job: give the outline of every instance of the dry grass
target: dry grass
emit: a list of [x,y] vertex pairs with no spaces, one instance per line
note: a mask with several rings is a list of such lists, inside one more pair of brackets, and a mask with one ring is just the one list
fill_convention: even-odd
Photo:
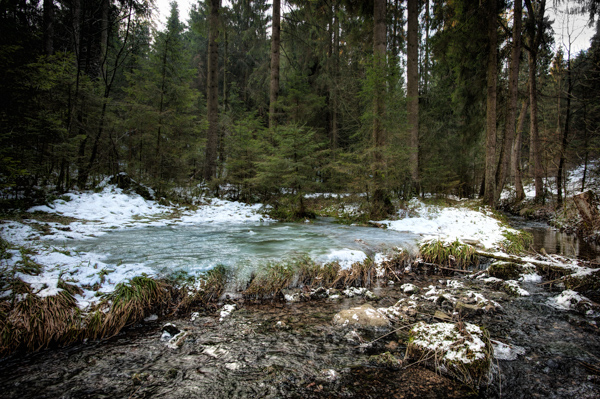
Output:
[[364,262],[356,262],[348,269],[340,270],[336,279],[333,284],[333,286],[338,288],[343,287],[362,287],[369,288],[376,279],[377,277],[377,268],[374,262],[367,258]]
[[197,277],[194,276],[186,277],[185,282],[179,290],[179,303],[177,307],[178,311],[184,311],[195,305],[199,305],[204,306],[210,302],[215,301],[223,294],[228,277],[229,271],[224,265],[219,265]]
[[141,320],[152,311],[164,309],[169,304],[171,297],[171,292],[164,283],[145,276],[138,276],[133,278],[127,283],[118,283],[113,292],[106,294],[94,312],[87,316],[85,336],[90,338],[107,337],[115,335],[125,327]]
[[[442,350],[433,351],[414,344],[414,334],[412,330],[409,334],[406,357],[413,360],[412,365],[422,363],[434,368],[438,372],[444,373],[453,377],[475,390],[482,386],[491,383],[491,367],[493,356],[493,347],[490,340],[489,333],[486,329],[481,328],[482,334],[479,338],[484,342],[485,346],[483,353],[485,357],[467,362],[445,359],[446,351]],[[450,350],[463,346],[465,342],[470,340],[471,333],[467,332],[462,323],[463,322],[456,323],[456,328],[459,332],[456,337],[456,341],[447,349]]]
[[28,285],[24,284],[21,288],[24,293],[20,293],[21,300],[3,301],[0,305],[0,355],[4,356],[19,349],[24,349],[30,351],[38,350],[55,343],[62,344],[76,341],[79,334],[78,327],[81,321],[81,313],[73,296],[67,291],[61,291],[57,295],[41,298],[32,293]]

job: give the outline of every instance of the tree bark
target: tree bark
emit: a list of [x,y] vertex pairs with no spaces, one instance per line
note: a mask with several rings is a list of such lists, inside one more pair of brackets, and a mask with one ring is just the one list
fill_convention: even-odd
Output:
[[270,92],[269,119],[269,128],[271,129],[276,126],[276,121],[277,103],[279,91],[279,80],[280,58],[280,0],[273,0],[272,30],[271,47],[271,69]]
[[338,1],[334,2],[333,15],[333,49],[332,53],[333,61],[333,74],[331,95],[332,99],[332,108],[331,145],[332,150],[336,150],[338,146],[339,127],[338,126],[338,109],[339,105],[338,92],[339,62],[339,28],[338,5]]
[[571,99],[573,87],[571,72],[570,46],[569,44],[567,64],[567,97],[566,112],[564,132],[563,133],[561,143],[561,148],[559,164],[557,175],[557,206],[561,207],[563,203],[563,197],[562,193],[563,187],[563,174],[566,157],[566,152],[568,144],[568,138],[570,125],[571,111]]
[[411,177],[413,184],[417,185],[419,181],[418,156],[419,134],[419,93],[418,89],[419,77],[418,68],[419,64],[418,53],[418,17],[419,11],[418,0],[407,0],[408,16],[407,39],[407,92],[408,102],[407,106],[408,116],[408,121],[410,132],[410,165]]
[[515,201],[519,202],[526,198],[525,197],[524,189],[522,183],[521,151],[522,143],[522,135],[524,127],[525,117],[527,113],[527,109],[529,104],[528,101],[524,101],[522,105],[521,111],[517,125],[516,132],[516,136],[512,151],[511,162],[512,160],[512,170],[514,178],[514,182],[516,195]]
[[43,0],[43,27],[44,25],[43,35],[44,53],[49,56],[53,54],[54,50],[53,46],[54,32],[54,0]]
[[531,1],[532,0],[525,0],[527,7],[529,16],[528,21],[528,26],[529,46],[528,50],[529,56],[528,62],[529,66],[529,82],[530,112],[530,165],[533,165],[533,174],[535,185],[535,202],[542,202],[544,198],[543,185],[543,171],[541,161],[541,155],[538,122],[537,83],[537,58],[540,44],[542,39],[544,27],[543,22],[545,10],[545,0],[543,0],[538,4],[537,13]]
[[104,80],[106,83],[107,77],[107,68],[106,70],[107,62],[108,39],[109,23],[109,0],[102,0],[101,30],[100,41],[100,47],[101,51],[99,55],[100,59],[98,61],[100,67],[99,69]]
[[488,29],[489,51],[487,66],[487,91],[486,154],[484,204],[495,207],[495,190],[496,142],[497,137],[496,128],[497,78],[497,0],[490,0],[488,11]]
[[207,82],[207,113],[208,125],[205,163],[203,176],[205,181],[210,181],[216,177],[217,161],[218,129],[218,48],[219,22],[220,0],[210,0],[209,23],[209,39]]
[[512,38],[511,61],[509,75],[509,88],[508,108],[506,118],[504,140],[500,155],[497,174],[496,196],[495,200],[498,201],[505,184],[508,169],[509,171],[511,150],[515,135],[515,126],[517,109],[519,62],[521,51],[522,8],[522,0],[514,0],[514,20]]
[[375,80],[373,110],[373,130],[372,134],[373,148],[373,162],[372,166],[373,184],[373,194],[371,214],[371,218],[375,219],[384,216],[389,212],[391,203],[384,189],[383,178],[383,169],[384,165],[383,148],[386,142],[385,133],[383,122],[385,111],[385,90],[386,56],[386,12],[387,4],[386,0],[375,0],[374,5],[374,58]]

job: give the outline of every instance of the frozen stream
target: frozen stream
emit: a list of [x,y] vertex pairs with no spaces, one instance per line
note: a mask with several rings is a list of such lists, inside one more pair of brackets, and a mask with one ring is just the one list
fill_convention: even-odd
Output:
[[233,224],[207,223],[191,225],[177,225],[116,230],[92,239],[62,242],[60,243],[78,251],[104,254],[103,262],[110,264],[143,264],[161,273],[167,274],[177,271],[185,271],[193,274],[207,270],[219,264],[237,268],[239,273],[249,272],[264,261],[285,259],[306,254],[316,260],[325,262],[335,260],[348,263],[397,247],[412,250],[420,237],[414,234],[368,227],[350,226],[334,223],[332,219],[319,219],[312,223],[287,223]]

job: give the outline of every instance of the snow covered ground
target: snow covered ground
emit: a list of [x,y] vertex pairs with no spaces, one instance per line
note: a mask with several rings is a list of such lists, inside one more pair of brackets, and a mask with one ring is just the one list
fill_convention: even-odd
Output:
[[[566,185],[567,195],[570,196],[576,195],[582,192],[582,182],[584,175],[584,164],[566,172]],[[597,176],[598,166],[596,162],[589,162],[586,173],[585,190],[592,189],[598,189],[598,185]],[[545,191],[546,190],[556,196],[557,193],[556,178],[555,176],[551,176],[543,179]],[[501,195],[501,199],[506,200],[515,196],[514,186],[510,185],[507,185]],[[527,199],[533,199],[535,196],[535,187],[533,183],[523,186],[525,194]]]
[[399,220],[387,220],[379,222],[386,225],[390,229],[422,235],[424,240],[437,239],[448,242],[459,240],[475,240],[488,249],[496,248],[498,243],[502,242],[505,238],[502,233],[509,231],[515,233],[515,230],[503,225],[496,219],[490,216],[483,207],[479,212],[468,208],[449,207],[445,208],[433,205],[426,205],[414,198],[408,205],[417,216],[404,218]]

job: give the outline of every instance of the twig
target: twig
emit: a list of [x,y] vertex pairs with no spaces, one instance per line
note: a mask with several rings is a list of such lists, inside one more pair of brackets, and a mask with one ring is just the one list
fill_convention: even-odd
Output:
[[397,332],[406,328],[411,327],[417,324],[418,323],[414,323],[412,324],[406,325],[398,328],[377,338],[369,342],[367,345],[370,345],[375,342],[385,337]]

